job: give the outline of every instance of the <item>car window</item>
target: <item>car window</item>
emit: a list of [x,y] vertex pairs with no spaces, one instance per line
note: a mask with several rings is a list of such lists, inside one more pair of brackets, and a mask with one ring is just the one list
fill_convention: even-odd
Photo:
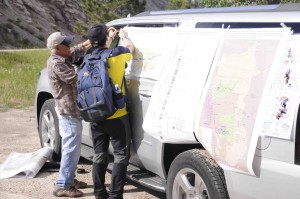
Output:
[[125,24],[113,26],[118,29],[122,28],[126,26],[131,27],[148,27],[155,28],[170,27],[178,27],[178,23],[134,23],[130,24]]
[[[282,27],[280,23],[281,22],[198,22],[197,24],[196,22],[195,28],[229,28],[233,29],[248,28],[277,28]],[[284,23],[285,26],[290,27],[291,27],[295,34],[300,32],[300,23],[292,22],[294,23]]]
[[167,27],[176,27],[179,25],[176,23],[164,23],[162,24],[130,24],[129,27],[149,27],[154,28],[158,27],[156,28]]

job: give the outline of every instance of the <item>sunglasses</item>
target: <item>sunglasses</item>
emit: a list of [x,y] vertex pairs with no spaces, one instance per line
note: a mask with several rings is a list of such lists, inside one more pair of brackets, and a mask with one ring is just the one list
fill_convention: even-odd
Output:
[[61,43],[59,44],[67,47],[70,48],[70,44],[66,43],[68,42],[62,41],[64,42]]

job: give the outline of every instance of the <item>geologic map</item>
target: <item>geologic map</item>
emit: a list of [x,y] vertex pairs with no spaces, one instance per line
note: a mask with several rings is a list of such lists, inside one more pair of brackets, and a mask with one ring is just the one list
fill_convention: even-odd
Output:
[[[253,158],[261,126],[261,112],[259,112],[260,104],[264,94],[264,91],[274,59],[277,54],[280,42],[286,32],[280,31],[276,34],[268,32],[257,31],[253,30],[246,30],[242,33],[237,31],[229,31],[225,34],[222,43],[219,47],[219,51],[206,86],[206,96],[203,98],[201,111],[199,111],[199,122],[197,134],[200,141],[211,154],[217,162],[223,165],[239,171],[253,174],[252,165]],[[272,36],[266,37],[268,35]]]

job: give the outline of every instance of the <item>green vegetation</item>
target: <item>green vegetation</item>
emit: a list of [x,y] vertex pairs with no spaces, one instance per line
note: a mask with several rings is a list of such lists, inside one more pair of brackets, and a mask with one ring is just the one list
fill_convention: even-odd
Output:
[[300,0],[170,0],[168,8],[171,9],[180,9],[199,8],[218,7],[243,6],[252,5],[267,5],[274,4],[293,3],[300,3]]
[[146,0],[81,0],[84,12],[88,17],[88,24],[86,25],[81,22],[76,22],[73,28],[73,32],[83,35],[85,35],[88,27],[89,26],[95,23],[106,23],[112,20],[125,17],[129,14],[134,15],[139,13],[145,11]]
[[102,22],[105,23],[117,18],[125,17],[129,14],[133,15],[145,10],[146,1],[144,0],[82,0],[82,4],[84,12],[85,12],[89,19],[89,24],[94,23]]
[[47,50],[37,50],[33,51],[24,51],[20,52],[16,51],[12,52],[0,52],[0,92],[1,90],[0,99],[0,110],[11,108],[22,108],[34,105],[34,100],[37,82],[39,75],[40,70],[46,66],[46,61],[50,55],[50,52]]
[[73,28],[73,32],[77,33],[81,35],[86,35],[86,34],[88,27],[83,24],[82,22],[78,21],[74,24]]

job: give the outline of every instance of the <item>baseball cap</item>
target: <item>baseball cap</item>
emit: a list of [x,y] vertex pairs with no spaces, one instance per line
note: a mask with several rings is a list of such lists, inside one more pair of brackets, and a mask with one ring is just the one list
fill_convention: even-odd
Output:
[[106,26],[104,24],[100,24],[100,23],[98,24],[94,24],[87,32],[87,36],[91,43],[94,48],[97,47],[104,46],[106,42],[107,30]]
[[74,36],[66,36],[64,33],[60,32],[55,32],[53,33],[48,37],[47,42],[47,48],[51,49],[52,48],[57,45],[61,45],[60,44],[68,46],[72,43],[74,38],[72,37]]

